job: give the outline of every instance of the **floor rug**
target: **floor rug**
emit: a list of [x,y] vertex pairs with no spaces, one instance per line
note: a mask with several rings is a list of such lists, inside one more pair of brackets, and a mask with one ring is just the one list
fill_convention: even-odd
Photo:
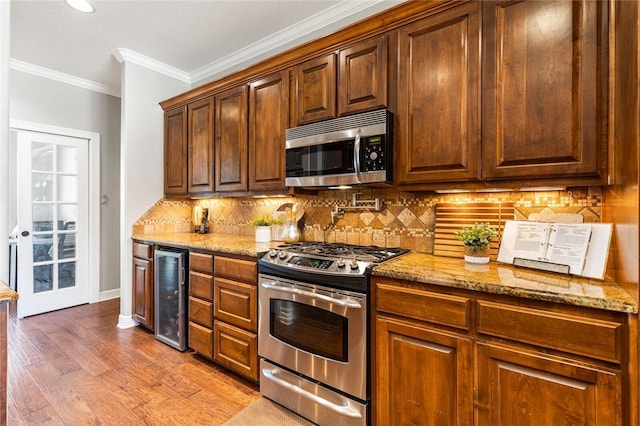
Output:
[[281,406],[263,397],[254,401],[243,410],[227,421],[221,426],[313,426],[314,424]]

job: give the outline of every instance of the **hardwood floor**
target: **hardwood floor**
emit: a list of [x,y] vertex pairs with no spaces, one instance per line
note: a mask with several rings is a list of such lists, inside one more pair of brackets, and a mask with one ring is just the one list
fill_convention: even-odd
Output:
[[39,424],[72,425],[220,425],[260,396],[257,387],[188,352],[182,353],[156,340],[153,334],[140,327],[123,330],[117,328],[120,302],[116,299],[91,305],[81,306],[18,320],[15,315],[15,303],[11,306],[8,328],[8,425],[34,425]]

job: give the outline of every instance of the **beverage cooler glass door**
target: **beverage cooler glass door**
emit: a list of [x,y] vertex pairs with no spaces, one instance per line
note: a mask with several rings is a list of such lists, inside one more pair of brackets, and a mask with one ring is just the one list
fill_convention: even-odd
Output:
[[185,297],[186,291],[186,252],[163,249],[155,251],[154,259],[155,269],[155,333],[157,339],[181,351],[186,350],[186,301]]

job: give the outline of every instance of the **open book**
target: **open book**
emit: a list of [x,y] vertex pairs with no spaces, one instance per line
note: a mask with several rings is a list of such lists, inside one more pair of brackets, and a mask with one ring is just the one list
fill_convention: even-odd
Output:
[[520,221],[507,221],[503,232],[498,261],[510,263],[516,258],[546,262],[569,266],[569,273],[597,278],[603,278],[611,231],[611,224],[572,224]]

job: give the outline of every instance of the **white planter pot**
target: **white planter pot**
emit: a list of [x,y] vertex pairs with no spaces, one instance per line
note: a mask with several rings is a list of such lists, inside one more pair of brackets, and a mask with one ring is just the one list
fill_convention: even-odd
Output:
[[269,226],[256,226],[255,229],[255,241],[258,242],[270,242],[271,240],[271,227]]
[[488,264],[490,260],[490,257],[469,256],[465,255],[464,258],[467,263],[476,264]]

